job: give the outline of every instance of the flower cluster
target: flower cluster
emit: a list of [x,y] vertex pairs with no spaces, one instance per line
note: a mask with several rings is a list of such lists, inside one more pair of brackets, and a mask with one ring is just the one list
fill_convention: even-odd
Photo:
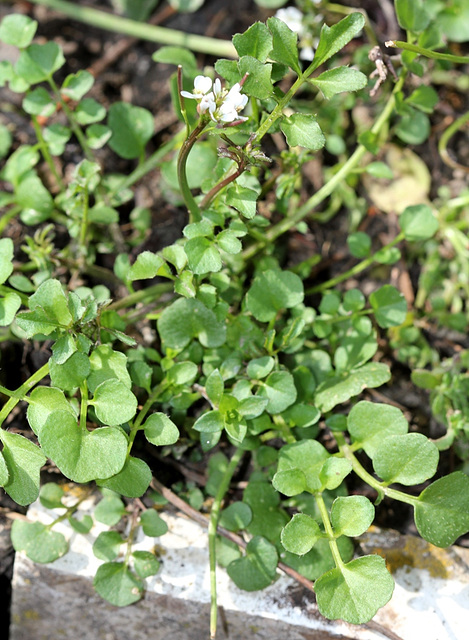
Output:
[[[275,17],[279,19],[287,25],[294,33],[298,34],[300,50],[300,58],[309,61],[313,60],[314,56],[314,48],[317,47],[318,39],[313,37],[309,29],[305,26],[303,13],[295,7],[289,7],[280,9],[276,12]],[[323,18],[323,16],[318,14],[314,19],[314,23],[320,22]],[[319,4],[318,0],[313,0],[315,4]]]
[[248,101],[248,96],[241,94],[241,84],[237,83],[229,90],[222,88],[220,80],[217,78],[213,83],[210,77],[198,75],[195,79],[193,92],[181,91],[183,97],[198,100],[197,110],[200,115],[208,112],[211,118],[215,122],[225,124],[237,121],[244,121],[248,118],[239,115],[246,105]]

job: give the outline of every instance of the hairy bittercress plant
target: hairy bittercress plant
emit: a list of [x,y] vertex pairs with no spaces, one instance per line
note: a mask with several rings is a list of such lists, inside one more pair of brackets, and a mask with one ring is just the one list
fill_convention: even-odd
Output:
[[[386,283],[367,297],[357,288],[334,288],[374,264],[389,265],[400,259],[399,243],[426,243],[438,233],[439,222],[431,205],[408,206],[399,219],[399,232],[389,244],[372,251],[372,241],[363,231],[349,235],[350,254],[359,260],[350,270],[326,282],[305,286],[316,257],[286,269],[274,241],[298,224],[330,194],[359,207],[341,183],[362,169],[389,177],[381,162],[359,167],[366,153],[378,153],[387,124],[395,111],[400,121],[395,133],[403,140],[413,134],[415,121],[427,118],[430,95],[404,97],[407,70],[421,63],[404,58],[399,78],[375,124],[362,135],[350,159],[338,163],[321,189],[299,206],[297,188],[302,164],[324,146],[330,133],[314,114],[330,109],[326,101],[367,86],[367,76],[352,66],[324,66],[363,30],[363,15],[353,12],[334,26],[323,26],[312,61],[304,64],[298,54],[297,37],[282,13],[233,37],[239,60],[217,60],[214,75],[201,75],[190,52],[176,48],[159,49],[154,59],[179,65],[172,81],[174,102],[185,128],[171,143],[147,158],[146,145],[153,135],[153,116],[147,110],[119,101],[107,110],[87,94],[95,81],[85,70],[68,76],[59,86],[54,75],[66,62],[57,43],[33,44],[37,24],[25,16],[9,15],[0,26],[0,39],[21,49],[17,63],[1,65],[2,82],[23,95],[23,109],[31,118],[38,143],[19,146],[9,156],[1,173],[8,189],[0,194],[6,212],[0,223],[3,233],[17,215],[25,225],[41,225],[23,249],[29,260],[24,271],[13,264],[14,244],[8,236],[0,240],[0,322],[3,339],[41,342],[50,352],[49,360],[16,390],[0,387],[7,399],[0,412],[2,425],[20,402],[27,406],[26,417],[35,439],[1,429],[0,483],[17,503],[25,506],[38,498],[48,508],[66,510],[49,525],[15,520],[12,531],[13,545],[37,562],[50,562],[67,552],[67,541],[52,528],[66,517],[76,531],[90,531],[92,518],[75,519],[80,500],[62,502],[63,490],[53,483],[40,487],[39,473],[48,457],[67,479],[81,484],[96,483],[103,495],[93,516],[111,528],[97,536],[94,553],[104,561],[95,578],[96,591],[115,605],[124,606],[142,597],[145,578],[159,571],[156,556],[131,549],[138,527],[148,536],[162,536],[167,528],[154,509],[131,501],[146,494],[155,472],[141,453],[144,440],[168,453],[173,445],[206,454],[222,442],[226,446],[209,457],[206,493],[213,497],[209,528],[212,586],[211,634],[216,630],[216,524],[249,535],[245,556],[231,548],[227,571],[238,587],[254,591],[275,581],[279,559],[313,581],[320,612],[358,624],[369,620],[391,598],[394,583],[381,556],[353,557],[351,538],[362,535],[374,520],[375,507],[385,497],[412,505],[419,534],[436,546],[448,546],[469,530],[469,477],[459,470],[428,484],[437,471],[439,455],[437,445],[421,433],[412,433],[402,412],[395,407],[360,399],[362,391],[385,384],[392,377],[389,366],[377,358],[379,336],[407,321],[407,302],[397,289]],[[190,217],[179,240],[157,253],[143,250],[131,264],[127,247],[137,246],[151,224],[148,212],[137,207],[129,214],[136,232],[127,243],[119,227],[120,205],[132,200],[134,182],[160,164],[177,204],[186,206]],[[246,452],[251,454],[253,470],[241,500],[221,509],[233,475]],[[94,151],[106,145],[122,158],[139,162],[130,176],[105,174]],[[83,157],[67,179],[57,168],[53,157],[65,154],[72,136],[80,145]],[[288,149],[276,158],[269,159],[260,146],[267,134],[282,132]],[[282,218],[274,224],[259,212],[258,203],[273,189]],[[346,481],[353,474],[377,493],[375,504],[362,495],[347,496]],[[398,15],[409,32],[424,33],[429,23],[409,25],[408,4],[400,1]],[[62,251],[54,248],[53,225],[65,227],[71,241]],[[43,158],[56,183],[51,194],[36,171]],[[96,264],[98,254],[117,252],[113,273]],[[136,327],[142,320],[158,331],[151,343],[143,340]],[[317,438],[327,427],[336,447],[325,447]],[[129,524],[125,537],[112,529],[124,516]],[[134,290],[134,284],[157,277],[163,281]],[[77,287],[77,276],[104,284]],[[126,286],[129,294],[114,300],[116,287]],[[311,294],[321,294],[319,305],[311,305]],[[277,164],[286,170],[279,177],[272,168]],[[413,486],[427,484],[416,496]]]

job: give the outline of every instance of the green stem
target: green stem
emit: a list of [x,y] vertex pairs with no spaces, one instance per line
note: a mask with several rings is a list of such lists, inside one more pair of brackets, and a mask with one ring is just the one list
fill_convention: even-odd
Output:
[[47,80],[55,94],[57,99],[60,103],[63,111],[66,116],[87,160],[91,162],[95,162],[95,157],[89,146],[85,136],[80,126],[77,122],[75,116],[64,99],[63,99],[59,88],[51,75]]
[[469,64],[469,57],[465,56],[458,56],[451,54],[437,52],[412,44],[402,41],[387,41],[384,46],[391,48],[398,48],[416,53],[432,59],[442,60],[455,63],[465,64]]
[[[17,389],[14,396],[12,395],[2,408],[0,412],[0,425],[2,425],[5,420],[13,409],[21,400],[25,400],[26,394],[40,381],[49,374],[49,363],[46,363]],[[1,437],[1,429],[0,431],[0,439]]]
[[166,389],[166,385],[162,383],[155,388],[149,396],[147,400],[133,423],[130,430],[128,446],[127,452],[127,456],[129,456],[137,433],[140,428],[142,423],[152,406],[156,401],[161,393]]
[[88,388],[86,380],[80,385],[80,394],[81,398],[80,409],[80,414],[79,423],[82,431],[86,431],[87,414],[88,402]]
[[[327,281],[308,289],[305,293],[309,294],[321,292],[331,288],[344,281],[360,273],[373,264],[376,260],[376,254],[373,255],[366,258],[347,271]],[[393,247],[404,239],[404,233],[402,232],[388,244],[382,247],[382,249]]]
[[65,186],[62,180],[57,171],[56,167],[54,163],[48,147],[43,135],[42,130],[35,115],[32,115],[31,117],[33,125],[39,145],[42,154],[50,170],[56,181],[58,186],[62,192],[65,190]]
[[469,120],[469,111],[458,118],[448,127],[445,130],[441,136],[438,145],[438,150],[440,155],[445,163],[453,168],[459,168],[468,171],[468,167],[459,163],[451,158],[448,152],[447,147],[449,141],[455,133],[463,127]]
[[67,2],[63,0],[30,0],[35,4],[42,5],[58,11],[78,21],[106,30],[166,45],[182,46],[192,50],[220,57],[237,58],[237,53],[231,42],[218,39],[184,33],[176,30],[155,26],[121,17],[76,3]]
[[163,293],[167,293],[173,290],[173,283],[160,283],[138,291],[131,294],[119,300],[108,305],[106,309],[118,310],[130,307],[135,307],[135,305],[148,299],[159,299]]
[[216,534],[220,511],[222,502],[225,495],[228,490],[232,477],[244,453],[244,449],[238,448],[231,459],[227,468],[222,478],[211,509],[208,531],[208,537],[210,565],[211,606],[210,609],[210,638],[214,639],[216,635],[217,621],[217,596],[216,573]]
[[[272,242],[295,226],[308,215],[315,208],[329,196],[332,194],[337,187],[357,166],[368,150],[360,143],[351,156],[330,180],[301,206],[296,211],[292,216],[283,219],[278,223],[270,228],[265,234],[263,241],[252,245],[243,252],[244,259],[250,259],[259,252],[264,246],[272,244]],[[382,112],[371,129],[371,134],[378,135],[386,124],[392,113],[395,105],[395,95],[402,89],[406,76],[406,71],[404,70],[395,86],[392,94]]]
[[200,136],[205,128],[207,123],[202,119],[183,143],[178,156],[177,165],[177,172],[179,185],[186,205],[190,215],[190,222],[199,222],[201,219],[201,213],[198,205],[195,200],[189,187],[187,179],[186,166],[188,156],[195,142]]
[[82,218],[81,222],[79,242],[79,251],[83,260],[87,254],[87,236],[88,224],[89,202],[89,197],[88,188],[89,187],[85,186],[84,190]]
[[340,569],[344,567],[344,563],[342,559],[332,527],[330,520],[328,511],[321,493],[319,493],[314,495],[318,507],[324,526],[325,531],[327,535],[329,545],[336,567]]

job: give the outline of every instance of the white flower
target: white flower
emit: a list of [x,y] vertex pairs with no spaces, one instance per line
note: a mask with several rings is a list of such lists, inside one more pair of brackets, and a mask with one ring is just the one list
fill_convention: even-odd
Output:
[[200,75],[195,78],[194,83],[194,89],[192,93],[185,91],[181,91],[181,95],[184,97],[199,100],[201,100],[203,96],[207,94],[211,91],[212,87],[212,78]]
[[299,34],[303,33],[304,29],[302,22],[303,18],[303,15],[301,11],[295,7],[289,7],[280,9],[276,12],[275,17],[279,19],[283,22],[294,32]]
[[247,118],[239,115],[239,113],[246,105],[249,97],[240,93],[241,87],[239,83],[236,83],[229,91],[224,98],[220,106],[212,116],[212,119],[227,123],[237,120],[247,120]]

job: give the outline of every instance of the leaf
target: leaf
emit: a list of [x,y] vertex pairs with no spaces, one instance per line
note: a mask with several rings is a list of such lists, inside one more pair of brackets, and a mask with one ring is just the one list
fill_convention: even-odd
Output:
[[11,14],[4,17],[0,25],[0,40],[6,44],[13,45],[20,49],[27,47],[33,39],[37,29],[38,23],[27,16],[22,14]]
[[222,377],[218,369],[215,369],[207,378],[205,385],[205,390],[208,398],[212,405],[218,406],[223,394],[224,388],[224,382]]
[[425,9],[425,4],[423,0],[395,0],[395,9],[398,22],[402,29],[410,31],[419,32],[424,30],[428,25],[430,21],[430,17]]
[[75,74],[70,74],[65,79],[60,90],[61,94],[66,96],[75,101],[79,102],[92,87],[94,83],[94,78],[92,74],[85,70],[80,70]]
[[162,519],[154,509],[147,509],[141,513],[140,518],[140,523],[142,526],[143,531],[146,536],[153,537],[159,537],[165,534],[168,530],[168,526],[166,522]]
[[118,380],[128,388],[130,389],[132,383],[127,368],[127,357],[122,353],[113,349],[108,345],[100,345],[93,350],[89,358],[91,371],[87,379],[88,390],[93,394],[97,387],[103,382],[107,380],[114,379]]
[[231,531],[236,532],[246,528],[250,523],[252,519],[252,510],[247,503],[239,501],[231,504],[220,513],[219,525]]
[[146,109],[122,102],[116,102],[110,107],[108,117],[108,125],[112,132],[109,145],[120,157],[127,159],[137,158],[142,156],[146,144],[154,134],[154,122],[153,115]]
[[129,421],[134,417],[137,409],[137,399],[124,383],[119,380],[109,379],[98,385],[94,393],[93,400],[88,403],[93,405],[98,419],[105,424],[112,425],[119,425]]
[[299,113],[294,113],[293,115],[283,118],[280,123],[280,127],[286,138],[290,147],[300,146],[315,151],[321,149],[325,144],[325,137],[315,117],[311,115]]
[[99,534],[93,544],[93,553],[99,560],[112,561],[119,555],[121,545],[125,542],[122,537],[117,531],[101,531]]
[[38,386],[32,391],[29,397],[27,412],[27,418],[29,425],[35,434],[39,436],[43,426],[52,412],[59,411],[67,411],[73,416],[76,416],[70,404],[66,398],[62,390],[51,387]]
[[418,532],[427,541],[439,547],[447,547],[453,544],[459,536],[466,534],[469,530],[469,477],[459,470],[433,482],[421,493],[414,507],[414,517]]
[[247,310],[251,312],[258,321],[267,322],[274,318],[279,310],[295,307],[303,302],[304,296],[304,290],[302,281],[297,275],[289,271],[271,270],[262,272],[254,278],[253,283],[247,293],[245,300]]
[[281,530],[289,519],[287,515],[280,507],[280,498],[279,493],[275,490],[270,482],[260,481],[250,481],[243,495],[243,502],[247,503],[250,507],[252,512],[252,520],[247,529],[250,534],[254,536],[260,535],[276,543],[280,534]]
[[283,529],[281,535],[281,542],[285,549],[291,553],[299,555],[303,555],[310,551],[315,544],[322,536],[318,523],[310,516],[306,514],[300,513],[294,515],[291,521]]
[[339,619],[355,624],[361,624],[371,620],[378,610],[390,600],[394,587],[394,582],[386,567],[384,558],[376,555],[369,555],[354,560],[340,567],[333,569],[322,576],[316,581],[315,586],[318,608],[322,615],[332,620]]
[[61,48],[54,42],[48,42],[44,44],[32,44],[25,49],[21,51],[20,56],[15,66],[15,72],[30,84],[34,84],[42,82],[51,78],[55,71],[62,67],[65,62],[65,59]]
[[66,296],[59,281],[54,279],[50,279],[43,282],[36,291],[29,299],[29,304],[31,311],[18,314],[17,319],[18,325],[27,333],[27,337],[31,337],[39,332],[48,335],[58,327],[67,328],[72,324],[73,319],[68,308]]
[[315,440],[303,440],[295,443],[286,445],[281,448],[278,461],[277,473],[274,477],[273,481],[275,486],[277,484],[278,476],[281,478],[280,474],[292,470],[298,470],[303,473],[305,480],[305,485],[304,489],[312,493],[322,490],[322,482],[320,479],[320,472],[325,462],[330,456],[325,447]]
[[141,428],[143,428],[145,436],[149,442],[157,446],[166,446],[176,443],[180,436],[177,426],[164,413],[156,412],[149,416]]
[[301,70],[298,57],[298,47],[297,45],[298,37],[281,19],[274,17],[267,19],[267,25],[272,35],[272,49],[269,54],[269,58],[283,64],[287,65],[300,76]]
[[267,411],[271,414],[277,414],[282,412],[295,402],[297,395],[297,391],[295,385],[293,376],[287,371],[273,371],[267,378],[259,390],[260,397],[266,397],[270,400],[267,406]]
[[369,300],[373,310],[378,325],[382,328],[387,328],[401,325],[405,320],[407,313],[407,303],[404,296],[396,288],[391,285],[384,285],[370,295]]
[[261,22],[255,22],[243,34],[235,34],[232,41],[240,58],[244,56],[251,56],[262,62],[266,62],[273,45],[273,41],[271,33],[265,24]]
[[103,120],[106,115],[106,110],[102,105],[92,98],[83,98],[79,103],[74,111],[77,122],[82,125],[92,124]]
[[427,140],[430,134],[430,121],[427,115],[409,107],[409,111],[403,115],[395,128],[396,135],[405,143],[411,145],[417,145],[421,144]]
[[160,562],[154,554],[149,551],[138,550],[133,552],[132,553],[133,564],[135,571],[140,578],[144,579],[156,574],[160,567]]
[[360,445],[365,451],[368,456],[373,459],[379,449],[381,444],[386,437],[402,435],[408,433],[408,424],[403,414],[398,408],[385,404],[362,401],[355,405],[350,412],[347,420],[349,433],[352,437],[353,442]]
[[320,473],[320,479],[325,489],[330,490],[337,489],[345,478],[352,470],[352,466],[349,460],[338,458],[330,458],[325,461]]
[[278,555],[275,546],[262,537],[256,535],[248,544],[246,548],[246,556],[233,561],[227,568],[227,572],[230,577],[240,589],[247,591],[254,591],[262,589],[270,585],[275,578],[278,559]]
[[148,251],[143,251],[138,255],[136,260],[130,269],[127,276],[130,281],[153,278],[158,275],[164,275],[160,271],[166,264],[162,257],[158,254]]
[[95,508],[94,515],[97,521],[110,526],[114,526],[121,520],[122,516],[126,513],[125,506],[121,499],[112,492],[111,494],[105,495]]
[[373,460],[373,466],[377,475],[388,484],[398,483],[408,486],[417,485],[432,477],[436,473],[439,457],[438,447],[421,433],[407,433],[405,434],[386,437],[375,453]]
[[422,241],[433,237],[439,227],[439,222],[433,213],[432,209],[426,204],[409,206],[399,215],[399,224],[407,241]]
[[158,330],[166,348],[181,350],[189,344],[193,338],[197,338],[204,347],[213,348],[221,346],[226,340],[226,330],[224,324],[218,321],[213,311],[205,307],[200,301],[193,299],[179,299],[164,310],[157,322]]
[[41,486],[39,497],[41,503],[44,507],[48,509],[61,508],[65,508],[65,504],[61,501],[65,494],[65,492],[62,487],[55,482],[49,482]]
[[176,46],[161,46],[152,56],[153,61],[167,64],[180,65],[182,66],[184,72],[193,71],[197,71],[197,60],[193,53],[188,49]]
[[50,361],[50,376],[52,385],[66,391],[71,391],[79,386],[87,377],[90,371],[90,365],[89,358],[83,353],[76,351],[62,364],[57,364],[53,357]]
[[243,92],[250,96],[263,100],[268,99],[273,93],[274,89],[271,78],[272,68],[272,64],[265,64],[261,62],[254,57],[250,56],[242,56],[238,63],[238,69],[242,78],[247,72],[249,75],[243,85]]
[[126,459],[127,447],[127,438],[122,430],[112,427],[105,427],[97,429],[90,433],[78,425],[75,417],[66,411],[55,411],[50,414],[40,432],[40,444],[45,454],[52,459],[65,476],[76,482],[83,483],[99,478],[107,478],[116,474],[123,468]]
[[129,456],[126,460],[122,469],[116,474],[106,479],[97,481],[98,486],[102,486],[128,498],[137,498],[142,496],[148,488],[152,479],[152,475],[151,470],[147,464],[141,459]]
[[0,284],[2,284],[6,281],[13,271],[13,266],[12,262],[14,254],[14,248],[13,241],[9,238],[2,238],[0,241]]
[[198,236],[188,240],[184,246],[184,249],[187,256],[189,267],[194,274],[199,275],[203,275],[208,273],[221,271],[222,266],[222,262],[220,254],[214,242],[208,238]]
[[0,298],[0,326],[9,326],[13,321],[17,312],[21,305],[21,298],[16,293],[12,292],[13,293],[8,293],[2,298]]
[[3,458],[8,470],[8,479],[4,486],[5,490],[16,503],[23,506],[29,504],[37,499],[39,493],[40,475],[40,470],[46,461],[46,457],[40,448],[21,435],[3,430],[1,437],[3,444]]
[[357,395],[367,388],[374,388],[380,386],[391,379],[389,367],[383,363],[371,362],[349,372],[345,372],[340,376],[335,376],[327,379],[319,385],[316,391],[314,402],[315,406],[325,414],[337,405],[347,401],[351,398]]
[[272,370],[274,366],[275,362],[274,358],[270,356],[264,356],[252,360],[248,363],[246,371],[249,378],[254,379],[260,379],[264,378],[269,375]]
[[218,432],[223,430],[225,426],[225,420],[223,415],[220,411],[216,410],[212,410],[205,413],[196,420],[192,428],[197,431],[207,434]]
[[360,33],[365,23],[364,16],[360,13],[356,12],[349,15],[336,24],[331,27],[324,25],[321,30],[320,39],[314,58],[312,65],[313,71],[343,48],[350,40]]
[[316,77],[308,79],[310,83],[318,87],[321,91],[326,99],[330,99],[335,95],[342,92],[357,91],[363,88],[367,85],[367,77],[358,70],[344,66],[328,70]]
[[252,219],[256,214],[256,203],[259,195],[252,189],[242,186],[236,183],[229,187],[226,192],[226,203],[233,207],[243,215],[246,219]]
[[375,514],[375,510],[373,504],[365,496],[353,495],[354,496],[338,497],[334,500],[331,509],[331,522],[334,529],[334,533],[337,537],[344,535],[351,537],[356,537],[361,535],[366,532],[373,522]]
[[188,361],[182,361],[174,364],[166,373],[167,381],[172,385],[192,385],[198,375],[198,367],[194,362]]
[[109,562],[101,565],[98,569],[95,577],[93,581],[93,585],[99,595],[113,605],[121,607],[127,606],[141,599],[143,595],[144,588],[142,579],[131,572],[131,571],[125,564],[117,562]]
[[52,99],[48,91],[44,87],[39,87],[29,92],[28,92],[23,100],[22,105],[23,109],[29,114],[47,117],[51,116],[56,111],[56,104]]
[[35,562],[42,563],[49,563],[63,556],[68,550],[68,544],[65,538],[61,533],[55,532],[45,525],[39,522],[30,522],[23,520],[14,520],[11,531],[11,538],[14,549],[19,552],[24,551],[29,558]]

